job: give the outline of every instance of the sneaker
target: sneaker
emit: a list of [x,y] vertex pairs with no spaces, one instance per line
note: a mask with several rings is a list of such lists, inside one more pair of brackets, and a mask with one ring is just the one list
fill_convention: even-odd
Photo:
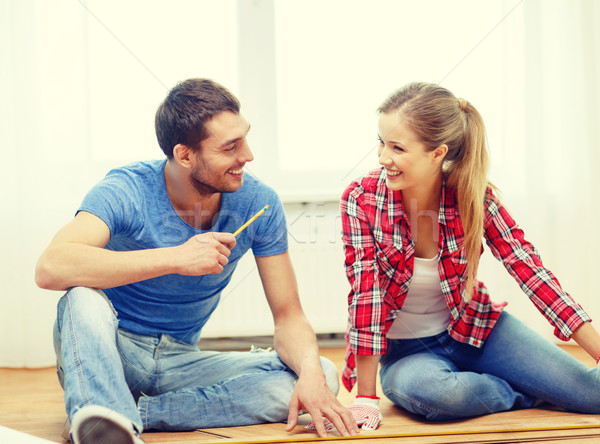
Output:
[[70,434],[72,444],[140,444],[144,443],[140,436],[137,426],[127,418],[121,414],[108,408],[96,405],[87,405],[78,410],[73,417]]

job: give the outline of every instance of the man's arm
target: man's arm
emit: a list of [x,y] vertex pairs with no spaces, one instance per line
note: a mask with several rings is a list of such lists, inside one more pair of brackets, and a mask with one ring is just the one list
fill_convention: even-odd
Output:
[[53,290],[64,290],[76,286],[83,286],[101,289],[123,285],[173,273],[188,275],[198,275],[214,273],[220,273],[227,262],[230,251],[235,245],[235,239],[230,233],[208,233],[192,237],[184,244],[174,247],[118,252],[104,249],[110,238],[110,231],[106,223],[93,214],[81,211],[72,221],[59,231],[38,261],[35,274],[36,283],[42,288]]
[[343,436],[354,435],[359,431],[350,412],[342,406],[326,384],[325,376],[320,364],[318,344],[313,330],[305,316],[300,304],[295,276],[288,253],[266,257],[255,257],[263,286],[274,318],[275,330],[275,347],[282,361],[292,369],[298,377],[298,382],[291,398],[287,430],[291,430],[297,423],[299,410],[306,409],[313,419],[319,436],[323,437],[327,436],[321,417],[327,417]]

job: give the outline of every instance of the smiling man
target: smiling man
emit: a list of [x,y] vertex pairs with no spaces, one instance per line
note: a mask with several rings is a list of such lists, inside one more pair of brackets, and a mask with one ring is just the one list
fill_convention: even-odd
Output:
[[[320,418],[329,418],[343,435],[356,434],[357,428],[351,414],[337,401],[338,377],[334,364],[320,357],[315,336],[301,308],[295,278],[287,250],[287,233],[283,207],[276,193],[243,169],[254,157],[245,139],[251,127],[241,114],[239,102],[226,88],[208,79],[189,79],[174,86],[158,109],[155,122],[158,141],[167,159],[134,163],[113,170],[87,194],[73,220],[60,230],[40,258],[36,271],[36,281],[42,288],[67,291],[59,302],[54,334],[59,379],[63,388],[73,443],[139,443],[141,430],[181,431],[199,428],[235,426],[288,420],[288,431],[296,425],[299,412],[304,409],[317,419],[319,436],[327,436]],[[251,248],[275,323],[275,352],[224,353],[198,350],[197,345],[202,329],[219,302],[220,294],[229,282],[238,260]],[[267,204],[271,208],[235,238],[231,233]]]

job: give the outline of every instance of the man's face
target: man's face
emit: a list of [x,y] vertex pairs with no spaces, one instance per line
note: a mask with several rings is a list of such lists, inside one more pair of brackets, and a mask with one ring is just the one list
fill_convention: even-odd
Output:
[[243,116],[229,111],[224,111],[212,118],[205,126],[210,136],[201,142],[201,149],[196,152],[196,166],[191,174],[192,183],[198,192],[202,194],[210,194],[220,192],[234,192],[243,186],[244,165],[254,159],[253,155],[246,141],[250,126]]

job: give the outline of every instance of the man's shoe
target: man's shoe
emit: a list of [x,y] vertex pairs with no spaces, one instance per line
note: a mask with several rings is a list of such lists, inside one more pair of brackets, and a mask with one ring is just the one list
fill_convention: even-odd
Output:
[[141,444],[144,442],[141,438],[137,426],[130,420],[121,414],[108,408],[96,405],[87,405],[78,410],[73,417],[70,434],[72,444]]

